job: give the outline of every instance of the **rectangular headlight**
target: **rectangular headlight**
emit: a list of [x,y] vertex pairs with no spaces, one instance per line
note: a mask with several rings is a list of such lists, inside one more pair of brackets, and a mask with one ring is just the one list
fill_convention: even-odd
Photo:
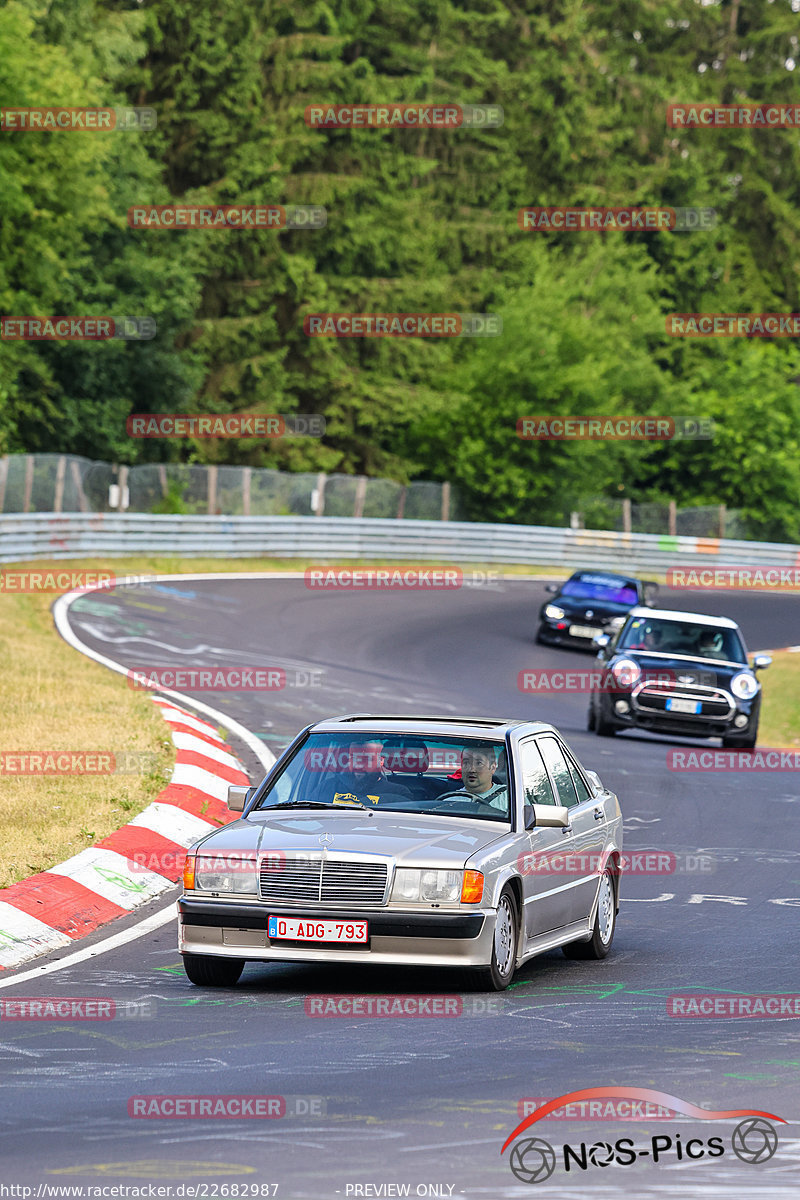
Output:
[[233,857],[227,858],[223,856],[207,857],[196,856],[194,889],[221,893],[246,894],[255,894],[257,890],[257,869],[255,860],[240,859]]
[[396,902],[455,902],[460,899],[462,884],[463,872],[459,870],[416,869],[400,868],[396,871],[392,890],[391,899]]

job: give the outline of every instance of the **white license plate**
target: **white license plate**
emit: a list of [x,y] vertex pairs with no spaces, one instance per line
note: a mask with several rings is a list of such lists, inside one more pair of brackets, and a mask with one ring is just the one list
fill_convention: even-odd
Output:
[[601,632],[601,628],[590,627],[578,625],[571,625],[569,628],[569,634],[574,637],[592,638],[597,634]]
[[295,918],[268,916],[268,935],[271,940],[282,939],[297,941],[329,942],[334,943],[367,943],[368,921],[353,921],[349,922],[330,920],[318,920],[307,918]]
[[666,702],[667,711],[674,712],[692,714],[699,714],[701,710],[701,702],[674,698],[668,698]]

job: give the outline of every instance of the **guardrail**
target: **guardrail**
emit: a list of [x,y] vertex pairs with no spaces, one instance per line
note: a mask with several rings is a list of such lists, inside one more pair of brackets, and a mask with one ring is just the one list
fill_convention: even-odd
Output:
[[800,567],[800,545],[677,536],[579,530],[534,526],[379,519],[271,516],[162,515],[139,513],[103,514],[69,514],[39,513],[0,515],[0,562],[128,555],[215,557],[225,558],[264,557],[324,560],[377,559],[448,562],[525,563],[562,567],[602,566],[635,572],[658,571],[685,564],[731,564]]

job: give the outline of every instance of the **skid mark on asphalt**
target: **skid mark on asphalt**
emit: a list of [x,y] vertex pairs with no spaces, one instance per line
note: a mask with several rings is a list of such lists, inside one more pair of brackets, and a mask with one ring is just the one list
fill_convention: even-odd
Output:
[[107,1163],[85,1164],[67,1167],[46,1169],[46,1173],[53,1175],[90,1175],[118,1179],[138,1178],[155,1179],[176,1179],[181,1181],[193,1177],[205,1178],[221,1175],[243,1175],[255,1173],[257,1168],[246,1165],[190,1160],[172,1160],[163,1161],[150,1159]]

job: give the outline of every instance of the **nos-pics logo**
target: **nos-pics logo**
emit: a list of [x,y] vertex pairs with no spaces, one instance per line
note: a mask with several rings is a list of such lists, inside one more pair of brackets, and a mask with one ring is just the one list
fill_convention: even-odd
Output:
[[502,1146],[501,1155],[515,1142],[509,1157],[510,1168],[518,1179],[527,1184],[543,1183],[554,1174],[560,1161],[565,1173],[582,1172],[594,1167],[630,1166],[640,1160],[656,1163],[719,1158],[728,1152],[722,1136],[684,1138],[678,1133],[655,1135],[638,1145],[631,1137],[622,1137],[613,1142],[601,1141],[573,1145],[564,1143],[558,1152],[546,1139],[537,1136],[521,1137],[533,1124],[566,1105],[583,1101],[608,1098],[653,1102],[672,1111],[705,1121],[743,1118],[732,1131],[729,1150],[741,1161],[751,1165],[763,1164],[775,1154],[778,1144],[777,1132],[772,1122],[786,1123],[784,1119],[772,1113],[750,1109],[714,1111],[702,1108],[667,1093],[647,1088],[606,1086],[579,1090],[557,1097],[540,1106],[517,1126]]

